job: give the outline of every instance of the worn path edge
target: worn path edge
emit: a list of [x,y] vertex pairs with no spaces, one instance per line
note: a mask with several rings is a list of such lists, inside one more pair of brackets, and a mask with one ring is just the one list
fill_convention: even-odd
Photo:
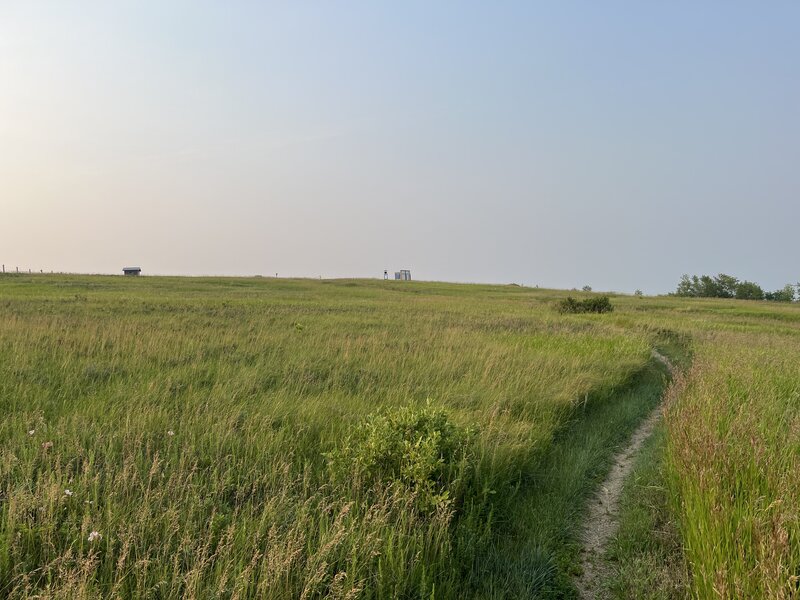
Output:
[[[635,457],[643,444],[651,435],[662,414],[662,403],[658,404],[633,433],[626,447],[614,455],[610,472],[590,501],[581,537],[583,545],[580,561],[581,565],[581,574],[574,580],[581,599],[600,599],[606,597],[603,583],[611,572],[604,560],[604,554],[609,541],[616,532],[619,525],[619,502],[624,483],[632,471]],[[674,367],[668,358],[653,348],[652,353],[654,358],[665,365],[671,374],[674,374]]]

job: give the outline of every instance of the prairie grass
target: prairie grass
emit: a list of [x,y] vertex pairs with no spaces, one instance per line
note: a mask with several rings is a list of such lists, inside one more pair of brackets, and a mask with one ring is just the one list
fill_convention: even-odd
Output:
[[[512,287],[353,281],[320,282],[255,279],[198,279],[47,276],[0,278],[0,583],[0,594],[12,598],[129,598],[451,598],[476,595],[486,588],[483,565],[531,495],[525,484],[542,464],[559,431],[588,404],[608,401],[648,364],[652,333],[593,316],[560,316],[552,307],[553,293]],[[329,460],[372,419],[394,419],[400,410],[444,414],[442,427],[470,446],[449,455],[453,464],[431,465],[419,444],[436,444],[438,425],[418,439],[398,432],[402,471],[376,469],[366,478],[356,455],[349,475],[346,463]],[[531,556],[527,566],[547,572],[550,560]],[[516,584],[499,581],[492,590],[501,597]]]
[[[701,599],[800,598],[800,368],[800,306],[775,303],[714,300],[684,302],[671,297],[640,304],[638,322],[648,328],[665,327],[690,338],[693,359],[680,384],[670,391],[665,413],[665,455],[651,455],[642,472],[657,488],[640,493],[630,510],[629,540],[620,540],[615,551],[627,561],[629,572],[616,581],[617,590],[635,591],[642,584],[640,567],[646,564],[646,556],[659,557],[661,569],[648,571],[649,576],[659,575],[667,585],[647,592],[652,597],[682,597],[685,592],[677,588],[672,596],[663,595],[672,585],[685,579],[684,570],[688,568],[690,596]],[[685,566],[676,564],[673,538],[657,529],[650,535],[635,526],[636,516],[672,527],[677,522]],[[637,543],[643,551],[637,556],[625,543]],[[662,569],[668,560],[673,566],[671,576]],[[672,514],[667,516],[664,506],[670,507]]]
[[668,417],[669,436],[667,463],[687,559],[691,567],[694,593],[704,598],[800,598],[800,388],[800,341],[796,331],[766,334],[730,332],[717,332],[699,344],[698,357],[688,377],[686,391],[669,406]]
[[515,499],[513,523],[503,529],[493,552],[485,563],[481,590],[488,590],[480,597],[497,598],[565,598],[577,597],[572,581],[580,562],[580,534],[583,528],[587,501],[608,473],[613,455],[618,448],[627,444],[630,436],[642,420],[658,405],[667,375],[664,365],[654,360],[634,376],[628,385],[604,397],[594,397],[558,434],[539,462],[524,481],[519,499]]
[[[649,357],[652,345],[684,361],[685,386],[670,393],[662,437],[652,441],[627,495],[628,520],[614,551],[623,568],[611,585],[627,592],[646,589],[647,561],[670,560],[653,578],[652,597],[673,597],[663,583],[680,576],[696,598],[797,598],[800,569],[800,372],[800,310],[797,306],[727,300],[612,297],[613,314],[561,315],[555,306],[567,293],[516,287],[370,281],[44,276],[0,277],[0,596],[12,598],[570,598],[585,500],[607,471],[609,458],[658,400],[666,378]],[[681,540],[645,531],[660,519],[675,523]]]
[[656,429],[653,435],[645,442],[623,491],[620,504],[620,516],[619,529],[610,546],[607,557],[614,570],[607,584],[609,597],[630,600],[674,600],[690,598],[689,580],[680,535],[671,506],[670,493],[666,481],[663,453],[666,442],[666,432],[662,422]]

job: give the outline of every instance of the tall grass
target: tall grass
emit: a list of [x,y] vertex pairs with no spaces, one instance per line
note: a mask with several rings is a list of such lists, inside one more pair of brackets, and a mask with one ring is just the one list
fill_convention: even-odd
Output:
[[[8,277],[0,280],[0,561],[0,593],[8,597],[313,598],[456,597],[475,594],[481,578],[474,571],[515,517],[526,487],[521,484],[540,465],[559,430],[585,405],[623,386],[648,362],[650,333],[599,317],[557,315],[548,293],[508,287],[417,284],[210,279],[66,277]],[[359,428],[383,420],[394,424],[403,410],[417,416],[428,410],[445,419],[432,428],[389,430],[398,470],[359,466],[360,457],[395,457],[364,450]],[[448,455],[435,444],[445,430],[469,446]],[[352,457],[352,466],[330,458]],[[362,449],[346,455],[348,444]]]
[[677,519],[693,597],[704,599],[800,598],[800,399],[800,306],[720,300],[681,301],[667,298],[631,304],[638,309],[635,321],[649,328],[665,326],[692,338],[693,362],[682,383],[672,388],[666,410],[664,470],[669,503]]
[[673,401],[668,412],[669,440],[667,462],[686,553],[691,568],[695,593],[703,598],[800,598],[800,403],[800,340],[795,332],[783,335],[721,332],[701,343],[697,361],[689,375],[685,392]]
[[665,442],[665,429],[662,422],[644,444],[621,496],[620,505],[619,528],[608,549],[607,558],[614,567],[607,581],[608,594],[611,598],[645,600],[682,600],[691,598],[689,582],[680,534],[672,511],[670,492],[665,480],[665,467],[663,457]]
[[[668,488],[662,497],[677,517],[692,593],[697,598],[796,598],[800,573],[800,374],[800,308],[727,300],[613,297],[615,312],[603,315],[560,315],[554,306],[565,294],[514,287],[355,281],[322,282],[275,280],[6,276],[0,282],[0,596],[14,598],[346,598],[569,597],[584,499],[604,473],[610,454],[659,398],[664,379],[648,361],[653,343],[694,354],[683,387],[674,387],[666,410],[664,467],[649,469],[654,482],[664,472]],[[633,527],[630,548],[643,540]]]

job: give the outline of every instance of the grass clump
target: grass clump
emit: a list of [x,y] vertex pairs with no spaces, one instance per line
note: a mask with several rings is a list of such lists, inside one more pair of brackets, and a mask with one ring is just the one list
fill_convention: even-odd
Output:
[[560,313],[565,314],[572,314],[593,313],[600,314],[612,312],[614,308],[608,296],[600,296],[588,298],[582,300],[578,300],[570,296],[558,302],[557,306]]
[[450,509],[462,501],[475,465],[475,429],[456,426],[444,411],[429,404],[421,408],[410,406],[397,407],[366,417],[341,446],[328,454],[329,466],[334,480],[351,488],[364,489],[379,497],[388,488],[412,499],[415,507],[422,514]]

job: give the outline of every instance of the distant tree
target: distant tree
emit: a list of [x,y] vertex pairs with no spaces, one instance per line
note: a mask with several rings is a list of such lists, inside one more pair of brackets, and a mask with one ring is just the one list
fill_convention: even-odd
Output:
[[739,282],[736,277],[724,274],[720,274],[716,277],[717,289],[720,297],[731,298],[735,297],[737,288]]
[[643,292],[639,289],[636,289],[634,293],[635,296],[637,297],[641,297],[643,296]]
[[763,289],[758,284],[747,281],[742,281],[737,284],[735,295],[736,299],[760,300],[764,299],[765,295]]
[[685,297],[691,297],[696,295],[694,283],[692,279],[688,274],[683,274],[677,288],[675,295]]
[[[766,292],[756,283],[744,280],[740,281],[734,276],[720,273],[716,276],[703,275],[699,276],[695,275],[691,276],[684,274],[681,278],[674,295],[685,297],[730,298],[758,300],[768,299],[772,301],[791,302],[796,300],[800,301],[800,281],[797,285],[789,284],[774,292]],[[797,294],[794,287],[798,287]]]
[[795,295],[794,285],[788,284],[783,288],[773,292],[769,292],[765,294],[765,298],[768,300],[780,302],[793,302]]
[[592,291],[592,287],[588,285],[584,285],[586,286],[583,286],[582,291],[586,292],[590,292]]
[[697,290],[697,295],[701,297],[705,297],[709,298],[714,297],[721,297],[722,289],[717,279],[708,275],[704,275],[699,278],[699,284]]

